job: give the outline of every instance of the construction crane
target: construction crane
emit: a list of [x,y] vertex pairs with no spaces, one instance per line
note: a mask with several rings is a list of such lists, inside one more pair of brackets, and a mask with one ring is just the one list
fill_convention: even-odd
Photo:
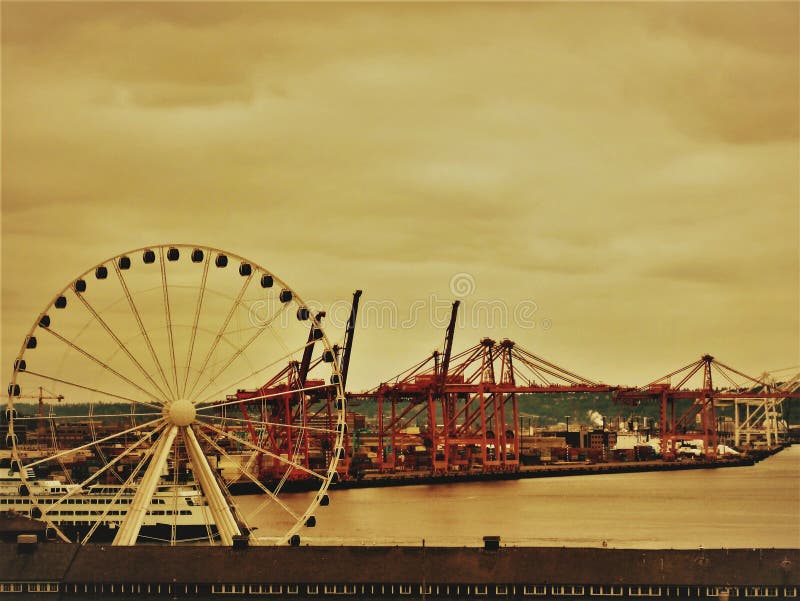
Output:
[[41,441],[45,435],[46,431],[44,417],[44,400],[55,400],[60,402],[64,399],[64,395],[46,395],[44,389],[40,386],[38,389],[38,395],[21,395],[15,398],[24,399],[38,399],[37,437]]

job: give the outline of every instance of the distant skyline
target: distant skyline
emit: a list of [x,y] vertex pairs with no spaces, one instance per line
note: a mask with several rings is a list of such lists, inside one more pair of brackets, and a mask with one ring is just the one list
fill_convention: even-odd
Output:
[[749,374],[800,366],[800,11],[799,3],[440,3],[2,3],[2,375],[8,381],[24,334],[53,296],[77,275],[107,258],[148,244],[195,243],[230,250],[272,270],[306,298],[329,310],[330,334],[339,340],[353,289],[364,289],[362,323],[356,334],[349,388],[364,390],[420,361],[442,342],[449,304],[459,298],[463,308],[454,350],[466,349],[484,336],[512,339],[529,350],[596,381],[627,385],[644,384],[709,353]]

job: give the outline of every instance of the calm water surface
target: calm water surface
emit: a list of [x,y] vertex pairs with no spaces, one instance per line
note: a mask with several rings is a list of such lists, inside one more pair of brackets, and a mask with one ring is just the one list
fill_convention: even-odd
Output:
[[[666,472],[581,476],[545,479],[332,491],[330,506],[317,509],[317,527],[301,531],[303,543],[357,545],[378,544],[419,545],[424,538],[427,545],[454,546],[474,546],[482,544],[481,537],[488,534],[501,535],[504,544],[544,546],[602,546],[622,548],[800,547],[800,446],[795,446],[751,467]],[[238,502],[245,511],[257,502],[253,497],[238,497]],[[263,517],[253,521],[264,533],[270,528]]]

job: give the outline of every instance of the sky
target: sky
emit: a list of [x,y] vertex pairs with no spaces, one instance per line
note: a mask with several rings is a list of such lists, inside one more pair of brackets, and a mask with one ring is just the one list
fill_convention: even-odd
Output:
[[[388,379],[441,346],[450,302],[462,300],[455,350],[465,349],[484,337],[505,338],[597,382],[642,385],[709,353],[749,374],[800,365],[800,151],[798,125],[800,98],[800,3],[291,3],[2,3],[2,374],[7,381],[24,336],[54,295],[82,272],[129,249],[168,243],[201,244],[235,252],[276,273],[305,298],[343,315],[356,287],[364,290],[349,387],[358,391]],[[343,317],[328,322],[334,340],[343,337]]]

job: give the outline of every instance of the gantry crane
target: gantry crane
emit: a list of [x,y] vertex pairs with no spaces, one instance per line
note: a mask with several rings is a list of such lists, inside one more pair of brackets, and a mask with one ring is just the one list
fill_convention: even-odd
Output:
[[[242,419],[232,418],[232,429],[247,431],[253,444],[263,438],[274,454],[291,454],[296,445],[303,445],[297,461],[306,469],[311,467],[312,450],[327,452],[332,447],[337,425],[333,422],[335,411],[339,409],[326,382],[308,377],[319,364],[339,361],[339,377],[345,387],[352,348],[359,301],[362,291],[356,289],[342,347],[334,346],[313,360],[314,344],[321,338],[322,332],[318,326],[326,312],[319,312],[310,328],[302,359],[292,361],[256,390],[239,390],[227,400],[241,401],[236,405],[241,412]],[[254,466],[260,480],[269,481],[277,464],[264,461],[264,457],[259,453],[254,458]],[[289,479],[306,479],[309,475],[300,468],[289,475]],[[349,459],[342,453],[337,470],[347,472]],[[349,437],[345,427],[345,449]]]
[[[660,402],[660,428],[661,450],[665,460],[675,460],[678,455],[678,445],[684,441],[701,440],[704,446],[703,452],[706,460],[715,461],[718,450],[718,427],[715,409],[724,404],[734,403],[746,396],[748,400],[757,399],[761,402],[792,397],[800,397],[800,391],[776,391],[770,384],[733,368],[706,354],[699,359],[640,388],[618,389],[615,394],[615,401],[634,404],[644,401]],[[712,372],[722,377],[725,383],[721,388],[712,381]],[[690,379],[701,376],[700,385],[690,389]],[[671,382],[673,378],[681,378],[674,387]]]

